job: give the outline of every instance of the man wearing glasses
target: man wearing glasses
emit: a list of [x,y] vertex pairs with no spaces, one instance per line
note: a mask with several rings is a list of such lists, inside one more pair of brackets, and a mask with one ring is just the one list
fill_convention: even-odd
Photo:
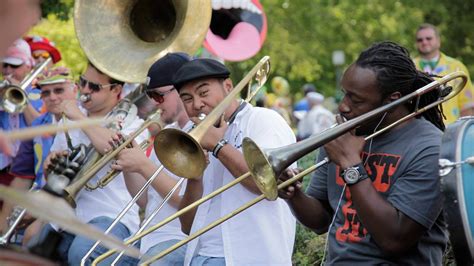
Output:
[[[11,165],[10,173],[15,177],[11,184],[11,187],[26,190],[33,185],[36,188],[41,188],[44,183],[43,172],[43,162],[48,154],[54,139],[53,135],[36,136],[33,140],[22,141],[19,150]],[[32,122],[32,126],[37,126],[55,123],[60,120],[62,111],[61,105],[64,100],[76,100],[77,88],[74,83],[69,69],[63,67],[59,67],[50,70],[39,76],[37,86],[41,91],[41,98],[44,102],[46,112]],[[0,216],[0,231],[7,229],[6,220],[8,216],[12,213],[12,204],[5,203]],[[38,222],[30,229],[31,233],[36,232],[42,222]],[[29,237],[25,237],[23,244],[27,242]]]
[[[82,106],[86,111],[86,115],[81,111],[74,101],[62,101],[61,110],[69,120],[81,120],[90,117],[104,117],[110,114],[114,116],[113,108],[119,103],[123,82],[113,79],[102,72],[89,62],[88,67],[80,79],[79,86],[79,92],[83,97]],[[82,221],[105,231],[115,218],[131,199],[126,187],[122,174],[120,174],[104,188],[89,191],[83,188],[76,198],[76,216]],[[106,150],[112,150],[109,140],[117,133],[107,127],[96,126],[80,130],[71,130],[69,133],[73,147],[82,144],[88,145],[91,143],[97,152],[104,154]],[[61,260],[71,265],[77,265],[95,242],[81,236],[76,236],[62,231],[63,239],[58,249]],[[138,213],[138,206],[134,206],[109,233],[120,239],[125,239],[138,229],[139,220]],[[46,159],[44,166],[46,170],[51,165],[51,159],[66,150],[70,150],[65,133],[56,135],[51,151],[55,151]],[[144,121],[131,113],[125,120],[121,129],[122,135],[128,135],[136,131]],[[89,182],[94,184],[110,170],[110,164],[103,167]],[[88,263],[107,250],[102,247],[97,247],[88,259]],[[134,140],[139,144],[149,136],[146,131]],[[49,225],[42,231],[42,235],[52,228]]]
[[[161,121],[169,127],[180,129],[186,132],[190,130],[193,124],[188,117],[178,93],[172,84],[172,76],[182,65],[190,60],[189,55],[182,53],[169,53],[151,66],[148,73],[148,82],[147,95],[155,101],[157,108],[161,109]],[[137,147],[123,150],[118,156],[112,168],[123,171],[129,192],[134,196],[161,164],[156,157],[154,150],[150,151],[149,158]],[[148,235],[142,239],[140,248],[145,257],[155,255],[170,247],[184,238],[179,220],[176,219],[160,229]],[[161,172],[151,184],[152,188],[148,189],[147,194],[140,199],[138,205],[146,210],[145,215],[146,219],[160,205],[163,199],[177,183],[179,178],[166,170]],[[150,224],[156,224],[177,211],[181,198],[177,190],[167,203],[153,219]],[[154,266],[163,265],[184,265],[184,256],[186,247],[184,246],[153,264]]]
[[419,27],[416,33],[416,46],[420,55],[414,59],[415,64],[417,68],[429,74],[440,76],[444,76],[455,71],[462,71],[468,75],[468,81],[463,91],[448,101],[442,104],[446,123],[451,123],[461,116],[474,115],[474,88],[469,77],[469,72],[463,63],[453,58],[446,55],[440,51],[441,42],[439,32],[434,25],[425,23],[419,26]]

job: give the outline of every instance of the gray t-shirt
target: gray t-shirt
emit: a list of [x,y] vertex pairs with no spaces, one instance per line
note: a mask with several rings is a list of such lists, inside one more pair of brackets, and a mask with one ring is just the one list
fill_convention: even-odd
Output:
[[[442,213],[442,201],[438,171],[438,158],[442,132],[425,119],[415,119],[407,124],[375,138],[369,151],[370,140],[366,143],[362,158],[367,173],[379,194],[397,209],[427,229],[417,244],[406,254],[396,257],[391,257],[379,248],[370,234],[361,222],[353,205],[349,186],[341,197],[345,183],[339,173],[341,168],[332,163],[318,169],[314,174],[306,192],[309,196],[329,202],[334,213],[336,209],[340,198],[341,200],[335,221],[330,230],[327,259],[327,264],[339,264],[343,263],[364,264],[441,265],[443,252],[447,242],[447,234],[445,222]],[[322,149],[319,160],[326,156],[326,152]]]

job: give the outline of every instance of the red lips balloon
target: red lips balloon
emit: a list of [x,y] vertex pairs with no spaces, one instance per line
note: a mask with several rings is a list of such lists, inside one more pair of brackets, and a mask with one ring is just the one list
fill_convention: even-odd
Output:
[[267,29],[267,20],[261,4],[258,0],[212,0],[213,11],[210,28],[204,42],[204,47],[214,55],[228,61],[242,61],[250,58],[256,54],[261,48],[266,37]]

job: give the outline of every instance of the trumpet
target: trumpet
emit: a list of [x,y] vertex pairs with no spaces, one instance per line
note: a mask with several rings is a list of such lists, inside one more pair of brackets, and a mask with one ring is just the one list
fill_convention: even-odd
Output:
[[[26,214],[26,209],[19,206],[15,206],[13,209],[12,213],[10,215],[7,219],[8,223],[8,228],[6,232],[1,236],[0,237],[0,246],[4,246],[8,244],[15,231],[16,228],[20,223],[23,218]],[[32,187],[30,188],[29,192],[33,191],[38,188],[37,183],[34,183]]]
[[128,139],[124,141],[121,145],[112,151],[109,152],[96,161],[93,166],[89,169],[82,175],[78,178],[70,185],[64,189],[64,197],[72,206],[76,206],[75,200],[76,196],[79,192],[95,175],[98,171],[102,168],[110,161],[117,156],[119,152],[130,145],[132,141],[142,133],[149,126],[154,123],[161,123],[159,122],[161,111],[159,110],[152,115],[142,124],[140,128],[130,135]]
[[[261,191],[261,195],[189,236],[161,253],[146,261],[143,265],[147,265],[163,257],[208,231],[259,202],[265,199],[274,201],[277,197],[277,191],[290,185],[322,166],[330,162],[328,157],[291,178],[277,185],[277,179],[284,170],[299,158],[357,127],[363,123],[397,106],[416,99],[416,106],[414,111],[406,116],[366,137],[367,140],[379,135],[388,130],[456,96],[464,87],[467,81],[467,76],[462,72],[454,72],[421,88],[416,91],[386,105],[373,110],[367,113],[336,126],[306,140],[279,148],[264,151],[248,138],[244,139],[243,148],[244,156],[249,168],[249,172],[237,178],[233,181],[186,207],[145,231],[130,239],[125,244],[133,242],[159,228],[211,198],[216,196],[251,175]],[[439,88],[440,94],[438,100],[423,107],[418,106],[420,96]],[[454,88],[444,85],[448,82],[461,77],[461,82],[456,84]],[[97,258],[95,262],[113,253],[109,252]]]
[[[103,188],[111,182],[121,171],[111,169],[94,185],[88,184],[85,185],[88,190],[94,190],[99,188]],[[140,150],[146,151],[151,144],[151,141],[147,140],[144,140],[139,146]]]
[[3,81],[2,87],[3,92],[1,96],[1,100],[0,105],[6,112],[11,113],[21,113],[26,107],[28,103],[28,98],[26,94],[25,90],[52,60],[53,59],[49,58],[40,64],[34,68],[34,69],[18,86],[10,84],[7,80]]

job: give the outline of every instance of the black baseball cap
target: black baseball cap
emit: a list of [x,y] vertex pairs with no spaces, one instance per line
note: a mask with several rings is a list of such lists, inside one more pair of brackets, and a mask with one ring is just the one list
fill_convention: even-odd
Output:
[[176,52],[174,53],[169,53],[164,56],[156,61],[150,68],[147,75],[147,89],[152,89],[173,84],[173,76],[180,67],[191,60],[190,56],[188,54],[180,52]]

